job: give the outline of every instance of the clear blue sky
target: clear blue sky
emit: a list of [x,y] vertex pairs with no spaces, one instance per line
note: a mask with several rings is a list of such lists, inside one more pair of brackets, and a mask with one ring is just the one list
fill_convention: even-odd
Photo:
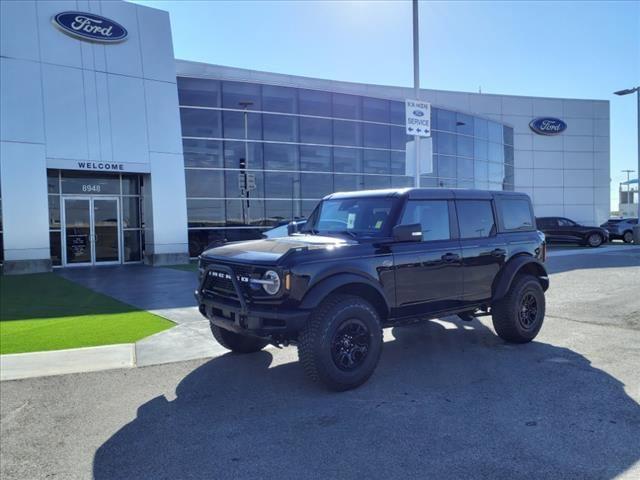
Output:
[[[487,93],[597,99],[608,99],[611,103],[611,148],[612,208],[616,210],[618,182],[623,178],[622,169],[637,169],[637,146],[636,100],[633,96],[617,97],[611,92],[640,84],[640,1],[612,2],[472,2],[420,2],[421,83],[424,88],[478,92],[479,85]],[[170,12],[176,58],[238,67],[339,80],[405,86],[412,86],[411,1],[387,1],[144,1],[135,2]]]

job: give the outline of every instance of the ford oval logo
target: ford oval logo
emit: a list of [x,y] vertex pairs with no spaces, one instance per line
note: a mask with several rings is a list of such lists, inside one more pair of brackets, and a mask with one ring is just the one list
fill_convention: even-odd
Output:
[[535,132],[540,135],[557,135],[564,131],[567,127],[566,123],[560,119],[547,117],[542,117],[532,120],[529,124],[530,128]]
[[108,43],[114,43],[122,41],[127,38],[128,32],[124,27],[116,22],[107,18],[94,14],[84,12],[72,11],[66,11],[57,14],[52,18],[52,22],[65,33],[76,38],[93,42]]
[[413,115],[418,116],[416,117],[420,117],[424,116],[424,112],[420,110],[414,110],[413,113]]

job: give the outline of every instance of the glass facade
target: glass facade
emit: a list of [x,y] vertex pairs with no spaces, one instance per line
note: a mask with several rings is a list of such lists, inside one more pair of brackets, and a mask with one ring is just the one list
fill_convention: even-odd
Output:
[[[190,255],[196,256],[207,246],[222,240],[232,241],[259,237],[260,231],[284,221],[309,215],[319,199],[333,191],[341,191],[413,186],[414,178],[407,175],[406,145],[412,138],[404,134],[404,102],[378,98],[262,84],[195,78],[177,77],[185,164]],[[429,187],[513,190],[513,129],[491,120],[438,108],[432,108],[433,172],[420,178],[422,186]]]

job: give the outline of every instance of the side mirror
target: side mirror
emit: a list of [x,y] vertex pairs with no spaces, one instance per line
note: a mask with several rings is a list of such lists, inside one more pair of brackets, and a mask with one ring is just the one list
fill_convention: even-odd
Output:
[[287,224],[287,234],[290,235],[294,234],[299,232],[299,226],[297,222],[296,221],[292,221]]
[[393,229],[393,237],[394,241],[399,242],[418,242],[422,241],[422,227],[420,223],[412,224],[396,225]]

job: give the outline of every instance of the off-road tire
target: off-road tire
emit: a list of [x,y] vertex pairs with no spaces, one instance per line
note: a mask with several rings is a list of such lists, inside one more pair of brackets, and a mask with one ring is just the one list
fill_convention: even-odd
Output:
[[598,233],[592,233],[587,236],[586,243],[587,246],[594,248],[600,247],[604,242],[604,239],[602,235]]
[[632,243],[633,241],[633,232],[631,231],[625,231],[623,235],[623,239],[624,243]]
[[[542,326],[545,313],[545,296],[541,284],[535,276],[525,274],[516,276],[507,294],[492,307],[492,318],[495,331],[505,341],[513,343],[526,343],[531,341],[536,337]],[[535,298],[536,310],[535,319],[529,327],[525,326],[520,316],[523,311],[523,302],[530,299]]]
[[[343,391],[355,388],[367,381],[374,371],[378,363],[383,345],[381,324],[378,313],[370,303],[360,297],[352,295],[335,294],[326,298],[312,314],[299,337],[298,352],[299,359],[307,375],[314,381],[319,381],[332,391]],[[352,370],[346,371],[338,365],[334,359],[334,347],[337,337],[354,321],[358,328],[364,327],[364,333],[359,337],[367,340],[367,352]]]
[[244,354],[257,352],[263,349],[268,343],[267,341],[259,338],[238,334],[219,327],[210,322],[210,326],[213,336],[218,343],[227,349],[235,353],[239,353]]

